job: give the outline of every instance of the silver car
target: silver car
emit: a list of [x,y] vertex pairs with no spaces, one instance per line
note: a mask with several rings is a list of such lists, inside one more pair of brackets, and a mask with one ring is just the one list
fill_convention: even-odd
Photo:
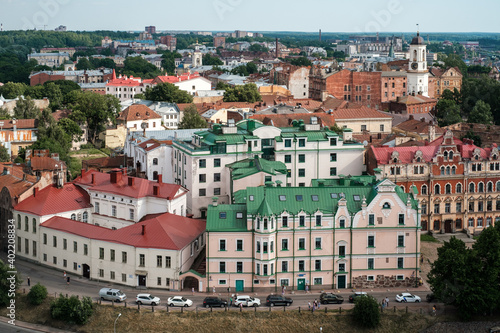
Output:
[[159,297],[155,297],[150,294],[138,294],[136,298],[136,303],[138,304],[151,305],[155,306],[160,304],[160,299]]
[[421,299],[419,296],[409,293],[403,293],[396,295],[395,300],[398,302],[415,302],[417,303],[421,301]]

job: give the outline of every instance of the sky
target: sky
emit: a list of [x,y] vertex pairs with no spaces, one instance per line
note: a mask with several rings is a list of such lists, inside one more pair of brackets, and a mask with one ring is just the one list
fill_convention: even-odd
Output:
[[143,31],[145,26],[156,26],[156,30],[227,31],[241,30],[248,31],[295,31],[314,32],[320,29],[324,32],[409,32],[416,31],[418,23],[421,32],[500,32],[500,22],[498,15],[500,8],[500,0],[459,0],[447,1],[425,0],[358,0],[354,1],[320,0],[191,0],[184,1],[160,0],[0,0],[0,22],[5,30],[34,29],[32,28],[52,30],[60,25],[66,25],[68,30],[106,30]]

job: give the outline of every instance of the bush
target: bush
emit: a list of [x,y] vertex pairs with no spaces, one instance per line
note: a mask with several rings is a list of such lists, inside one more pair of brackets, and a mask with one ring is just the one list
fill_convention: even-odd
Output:
[[32,287],[27,295],[28,301],[33,305],[37,305],[41,304],[48,294],[46,287],[42,285],[38,282],[36,285]]
[[72,296],[69,298],[65,297],[61,294],[58,299],[51,303],[50,310],[52,318],[64,321],[69,323],[73,323],[81,325],[87,323],[93,312],[93,308],[92,299],[89,297],[84,297],[80,301],[76,296]]
[[429,234],[421,234],[421,241],[430,242],[439,242],[438,240],[431,235]]
[[357,297],[355,300],[355,305],[353,311],[354,320],[360,325],[367,328],[374,328],[378,326],[380,322],[380,312],[377,300],[373,297],[368,295],[369,296]]

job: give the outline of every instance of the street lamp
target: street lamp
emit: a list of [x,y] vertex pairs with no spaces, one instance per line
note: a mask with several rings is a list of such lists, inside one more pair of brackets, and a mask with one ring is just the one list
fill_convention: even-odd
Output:
[[121,314],[120,312],[114,322],[114,333],[116,333],[116,323],[118,319],[121,315]]

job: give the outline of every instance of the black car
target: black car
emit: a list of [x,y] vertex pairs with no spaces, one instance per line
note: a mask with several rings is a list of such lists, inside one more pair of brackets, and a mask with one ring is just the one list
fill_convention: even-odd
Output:
[[266,305],[270,306],[281,305],[286,306],[290,306],[293,302],[294,301],[290,298],[282,296],[276,295],[268,295],[266,299]]
[[349,296],[349,301],[350,303],[354,303],[354,302],[357,297],[367,296],[367,293],[365,292],[355,292],[355,293]]
[[203,301],[203,306],[206,307],[226,307],[227,305],[227,300],[219,298],[220,297],[206,297]]
[[320,300],[321,304],[331,304],[329,303],[338,304],[342,304],[344,300],[342,296],[336,294],[330,293],[322,293],[320,296]]

